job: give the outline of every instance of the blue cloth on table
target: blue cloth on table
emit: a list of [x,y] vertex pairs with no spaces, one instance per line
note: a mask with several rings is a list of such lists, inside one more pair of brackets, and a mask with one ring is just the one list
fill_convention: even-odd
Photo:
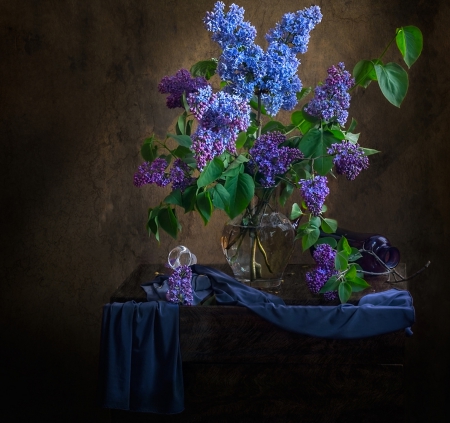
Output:
[[[249,287],[220,271],[209,267],[198,265],[191,266],[193,274],[192,284],[194,292],[194,305],[198,304],[214,292],[217,304],[243,306],[283,329],[304,335],[324,338],[343,339],[358,339],[387,333],[404,329],[408,335],[412,334],[410,327],[414,322],[415,318],[411,295],[408,291],[393,289],[386,291],[367,295],[361,298],[358,304],[341,304],[337,306],[300,306],[286,305],[280,297]],[[158,300],[164,300],[168,287],[167,282],[168,276],[160,275],[154,281],[143,284],[142,288],[147,292],[147,301]]]
[[[165,414],[182,412],[184,405],[183,382],[179,341],[179,306],[165,301],[165,295],[168,288],[167,275],[159,275],[155,280],[141,285],[147,295],[148,302],[140,303],[133,302],[106,304],[103,313],[100,367],[100,395],[102,407]],[[218,270],[200,265],[192,265],[192,284],[195,304],[199,304],[214,293],[217,305],[228,305],[243,306],[283,329],[308,336],[336,339],[356,339],[379,335],[405,329],[407,334],[412,334],[410,327],[414,322],[415,318],[411,295],[406,291],[394,289],[364,296],[357,305],[343,304],[336,306],[289,306],[279,297],[247,286]]]

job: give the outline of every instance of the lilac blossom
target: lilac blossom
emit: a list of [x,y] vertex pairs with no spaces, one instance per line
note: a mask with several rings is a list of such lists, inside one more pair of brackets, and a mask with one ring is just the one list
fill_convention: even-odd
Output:
[[[302,84],[297,74],[297,70],[300,63],[296,57],[296,53],[306,51],[310,31],[321,19],[320,9],[316,6],[298,12],[290,18],[286,17],[284,21],[268,34],[269,46],[266,52],[259,46],[254,43],[256,32],[255,28],[243,20],[244,9],[232,4],[228,13],[224,13],[224,2],[216,2],[213,12],[208,12],[204,20],[206,28],[213,33],[212,38],[221,46],[223,51],[218,62],[217,71],[222,80],[228,82],[224,90],[229,93],[239,95],[248,101],[255,95],[260,95],[262,103],[271,116],[276,115],[280,109],[287,110],[292,110],[297,103],[296,93],[301,90]],[[292,31],[292,36],[284,38],[278,34],[287,30]]]
[[336,169],[337,174],[344,174],[348,180],[354,180],[361,171],[368,168],[369,162],[368,158],[358,144],[354,144],[345,140],[340,143],[331,144],[333,145],[327,150],[328,154],[336,155],[333,159]]
[[180,69],[174,76],[165,76],[160,82],[158,86],[159,93],[169,94],[166,101],[167,108],[173,108],[184,107],[182,101],[182,96],[185,91],[187,97],[188,94],[198,91],[198,89],[206,86],[208,81],[203,77],[198,77],[192,78],[188,70],[184,69]]
[[316,176],[312,179],[304,179],[299,181],[300,188],[302,197],[305,202],[307,207],[310,211],[313,216],[318,216],[321,212],[325,199],[329,193],[329,189],[327,185],[327,178],[324,176]]
[[345,70],[344,63],[340,62],[337,66],[331,66],[328,70],[328,76],[323,85],[320,85],[315,88],[315,96],[306,107],[305,111],[311,115],[327,121],[335,119],[342,127],[346,123],[348,116],[348,109],[350,105],[350,95],[347,91],[354,85],[354,81],[349,72]]
[[[313,294],[318,294],[321,288],[322,288],[331,276],[339,274],[335,268],[334,264],[336,252],[329,244],[318,244],[312,256],[318,265],[312,270],[306,273],[306,280],[308,287]],[[332,291],[324,293],[324,298],[327,300],[334,300],[338,297],[337,291]]]
[[282,18],[281,22],[277,23],[276,26],[267,33],[266,38],[269,43],[277,42],[280,43],[285,43],[291,47],[293,53],[306,53],[310,36],[310,32],[322,19],[322,15],[319,6],[312,6],[293,13],[286,13]]
[[236,153],[235,142],[239,132],[247,129],[250,123],[250,107],[245,100],[238,96],[232,95],[222,91],[213,94],[211,86],[199,89],[198,93],[190,94],[187,100],[192,112],[198,121],[198,127],[196,131],[192,136],[192,144],[191,148],[194,152],[195,158],[197,162],[197,166],[201,171],[206,165],[206,163],[227,150],[231,153]]
[[190,267],[186,265],[177,267],[174,271],[172,275],[168,278],[168,282],[169,288],[167,292],[166,297],[167,301],[178,304],[185,305],[193,305],[193,297],[191,281],[192,277],[192,271]]
[[254,146],[249,151],[251,158],[249,165],[250,169],[257,172],[257,180],[265,188],[276,186],[276,176],[286,173],[292,163],[297,160],[303,158],[303,154],[298,149],[285,146],[278,146],[282,143],[286,141],[286,136],[278,132],[272,132],[260,136],[255,142]]
[[220,45],[224,49],[230,46],[234,46],[238,48],[244,46],[248,46],[252,45],[256,36],[256,29],[248,22],[244,22],[244,9],[234,4],[230,5],[228,13],[224,13],[225,4],[220,1],[215,3],[213,11],[207,13],[204,19],[204,23],[207,30],[214,33],[212,39]]
[[165,172],[168,165],[167,161],[161,158],[156,158],[152,163],[148,162],[145,162],[139,166],[138,170],[134,176],[134,185],[138,187],[142,187],[143,185],[155,183],[158,186],[163,187],[170,183],[170,179]]
[[172,190],[179,189],[183,192],[188,186],[192,184],[195,178],[191,177],[190,172],[189,166],[185,162],[178,158],[174,162],[170,171],[170,179],[172,183]]

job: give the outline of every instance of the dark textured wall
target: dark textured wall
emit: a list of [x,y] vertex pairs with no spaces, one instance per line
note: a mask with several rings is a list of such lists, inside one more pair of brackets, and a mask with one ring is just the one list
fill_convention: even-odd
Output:
[[[96,408],[96,379],[101,308],[118,285],[140,261],[161,262],[177,242],[164,236],[160,246],[144,232],[146,209],[164,197],[159,189],[132,187],[132,175],[140,162],[139,149],[142,139],[154,133],[161,137],[170,130],[177,113],[164,108],[164,99],[155,88],[162,77],[202,59],[218,54],[200,20],[215,1],[144,0],[3,0],[0,5],[0,108],[2,225],[1,294],[2,382],[9,394],[2,396],[1,421],[15,422],[41,415],[41,421],[108,422],[108,413]],[[371,159],[371,167],[351,184],[341,178],[332,184],[333,191],[328,202],[330,213],[345,227],[364,232],[377,231],[387,235],[399,249],[410,273],[431,259],[431,269],[410,283],[417,315],[413,338],[408,339],[407,391],[409,422],[442,421],[449,398],[449,367],[448,363],[450,292],[447,275],[449,226],[448,173],[450,111],[448,104],[449,81],[450,7],[446,1],[402,0],[319,0],[325,18],[312,35],[309,51],[302,57],[301,78],[306,87],[326,77],[326,67],[343,60],[350,70],[359,59],[377,57],[399,26],[412,24],[421,27],[425,39],[423,55],[410,71],[410,91],[400,110],[388,104],[375,86],[354,92],[350,114],[358,120],[362,145],[383,151]],[[217,214],[205,229],[197,216],[184,216],[181,242],[190,247],[204,264],[223,261],[219,246],[219,232],[226,216]],[[285,13],[311,5],[309,1],[244,1],[246,16],[263,35]],[[299,262],[310,260],[298,251],[292,260]],[[394,48],[388,60],[400,61]]]

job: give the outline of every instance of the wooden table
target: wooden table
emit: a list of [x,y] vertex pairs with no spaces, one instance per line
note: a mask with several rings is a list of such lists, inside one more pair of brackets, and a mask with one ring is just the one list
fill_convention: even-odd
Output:
[[[282,330],[242,307],[216,306],[192,307],[180,307],[180,340],[182,357],[185,395],[185,411],[181,414],[169,416],[111,410],[112,422],[256,422],[296,422],[357,422],[404,422],[404,399],[403,372],[405,335],[403,331],[359,340],[332,340],[303,336]],[[277,293],[288,304],[321,304],[321,299],[309,293],[304,281],[304,274],[311,267],[304,265],[289,265],[285,274],[285,280]],[[163,266],[143,264],[139,266],[119,287],[111,298],[111,302],[146,301],[145,293],[139,285],[155,278],[155,272],[168,272]],[[392,288],[382,278],[368,279],[374,292]],[[231,274],[226,265],[211,266]]]

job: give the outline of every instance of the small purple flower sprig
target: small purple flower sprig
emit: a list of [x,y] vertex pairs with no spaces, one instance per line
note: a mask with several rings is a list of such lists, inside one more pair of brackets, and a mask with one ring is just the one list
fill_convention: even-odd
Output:
[[325,299],[329,301],[339,298],[342,303],[346,303],[349,299],[352,293],[361,291],[371,286],[362,278],[361,267],[355,261],[362,257],[358,249],[351,247],[345,237],[340,238],[338,243],[335,238],[330,237],[321,239],[319,244],[314,247],[313,257],[317,266],[306,274],[306,281],[310,291],[314,294],[323,294]]
[[193,305],[193,297],[191,281],[192,277],[192,271],[189,265],[181,265],[173,270],[173,272],[168,279],[169,288],[167,292],[166,297],[167,301],[177,304],[190,306]]

